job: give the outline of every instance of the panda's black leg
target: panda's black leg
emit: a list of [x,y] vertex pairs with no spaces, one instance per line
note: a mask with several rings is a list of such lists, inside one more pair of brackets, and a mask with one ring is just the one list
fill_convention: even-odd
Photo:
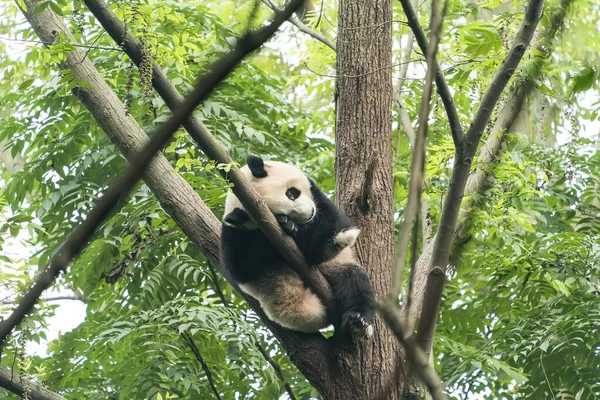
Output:
[[282,228],[288,235],[293,236],[298,232],[298,227],[295,222],[290,219],[287,215],[280,214],[275,216]]
[[326,277],[332,286],[341,319],[339,323],[343,331],[355,337],[372,336],[375,313],[375,296],[368,276],[362,266],[356,264],[347,266],[334,272],[326,274]]

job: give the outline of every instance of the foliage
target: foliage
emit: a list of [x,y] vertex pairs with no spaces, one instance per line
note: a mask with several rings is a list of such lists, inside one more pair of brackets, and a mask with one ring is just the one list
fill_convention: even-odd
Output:
[[[511,136],[489,177],[490,190],[473,195],[480,201],[468,214],[473,220],[472,237],[461,254],[456,254],[440,317],[435,346],[436,365],[454,398],[594,398],[600,396],[600,311],[600,205],[598,201],[600,162],[597,150],[600,7],[592,1],[577,0],[551,52],[539,66],[532,49],[511,85],[533,84],[536,88],[526,120]],[[144,184],[139,184],[120,210],[114,213],[56,285],[57,291],[79,294],[87,306],[86,321],[48,344],[47,355],[24,354],[24,342],[45,344],[47,322],[61,303],[45,302],[21,326],[3,351],[2,366],[11,367],[15,358],[30,362],[26,373],[69,399],[212,398],[213,392],[203,362],[222,398],[286,398],[285,386],[259,348],[281,367],[297,398],[308,399],[318,396],[260,321],[170,219]],[[55,66],[73,46],[62,41],[46,49],[38,43],[12,41],[37,40],[12,1],[0,2],[0,143],[7,143],[11,155],[24,157],[25,167],[21,172],[0,174],[0,260],[1,314],[7,315],[29,284],[124,166],[126,162],[70,91],[75,84],[69,71],[59,71]],[[335,52],[288,25],[273,41],[246,61],[196,113],[239,163],[251,152],[299,164],[330,194],[334,188],[333,160]],[[270,13],[261,5],[249,24],[254,2],[140,0],[131,2],[111,2],[111,6],[184,94],[199,74],[250,26],[258,26]],[[480,3],[452,0],[449,4],[439,58],[454,95],[461,122],[466,126],[514,37],[522,16],[521,5],[488,0]],[[86,49],[88,56],[148,133],[169,116],[168,108],[148,87],[147,70],[138,71],[85,9],[82,1],[45,3],[60,14]],[[425,192],[435,232],[451,171],[453,147],[443,105],[435,96],[430,122]],[[227,185],[182,130],[164,151],[174,168],[197,190],[216,215],[220,217]],[[396,124],[396,220],[401,221],[408,185],[411,150],[400,123]],[[411,120],[416,122],[423,81],[421,53],[415,51],[401,95]],[[337,8],[328,0],[304,22],[330,39],[335,39]],[[559,5],[551,0],[541,25],[546,28]],[[421,23],[427,28],[428,9],[420,7]],[[395,15],[401,20],[401,7],[394,2]],[[400,60],[400,47],[395,46],[394,61]],[[401,23],[396,33],[407,31]]]

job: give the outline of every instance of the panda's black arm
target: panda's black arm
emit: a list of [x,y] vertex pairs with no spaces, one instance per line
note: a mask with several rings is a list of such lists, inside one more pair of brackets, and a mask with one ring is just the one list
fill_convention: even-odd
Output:
[[341,249],[337,247],[334,239],[338,233],[352,227],[351,222],[320,189],[311,179],[311,193],[317,209],[316,214],[312,221],[306,224],[299,225],[297,233],[293,235],[294,239],[310,265],[316,265],[331,258],[337,254]]
[[224,225],[223,224],[221,243],[221,253],[222,261],[234,280],[239,283],[249,282],[259,276],[264,275],[265,271],[269,266],[282,264],[282,258],[272,244],[260,230],[246,230]]

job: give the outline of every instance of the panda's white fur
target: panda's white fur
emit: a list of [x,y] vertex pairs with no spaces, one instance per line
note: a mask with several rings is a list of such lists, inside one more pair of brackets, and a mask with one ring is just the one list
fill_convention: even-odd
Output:
[[[253,176],[248,165],[243,166],[240,170],[250,182],[253,187],[266,202],[271,211],[276,215],[286,215],[296,223],[301,224],[309,222],[314,216],[316,208],[310,189],[310,182],[306,175],[296,167],[285,163],[273,161],[264,162],[264,167],[267,173],[267,177],[260,178]],[[231,213],[235,208],[243,209],[242,204],[230,189],[227,195],[224,213],[225,216]],[[301,193],[300,197],[294,201],[290,200],[286,195],[286,190],[290,187],[296,187]],[[248,228],[255,228],[256,226],[253,221],[249,221],[244,225]],[[223,222],[227,225],[227,220]]]
[[[241,290],[258,300],[268,318],[286,328],[306,332],[315,332],[331,324],[355,336],[370,336],[372,332],[374,297],[367,275],[356,259],[353,248],[360,232],[299,168],[282,162],[266,161],[254,156],[248,156],[248,164],[240,169],[278,219],[285,231],[293,237],[309,263],[323,273],[332,286],[338,310],[337,315],[328,315],[327,311],[316,295],[304,285],[297,273],[291,269],[250,218],[235,195],[230,191],[226,199],[221,247],[221,256],[224,266]],[[291,197],[288,190],[294,190]]]

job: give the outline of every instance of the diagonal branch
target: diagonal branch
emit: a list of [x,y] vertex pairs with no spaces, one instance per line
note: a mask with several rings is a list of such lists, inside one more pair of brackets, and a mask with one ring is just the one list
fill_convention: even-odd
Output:
[[[455,146],[458,149],[463,139],[463,131],[457,109],[447,83],[439,64],[436,60],[434,66],[437,73],[435,78],[437,89],[445,108],[448,118],[450,128]],[[424,32],[420,24],[415,10],[411,3],[411,0],[400,0],[402,7],[407,18],[407,22],[414,34],[417,42],[423,54],[427,55],[429,44]]]
[[36,383],[31,381],[22,379],[18,374],[14,374],[10,369],[0,365],[0,387],[1,387],[19,396],[23,396],[27,390],[31,399],[38,400],[65,400],[65,398],[59,394],[48,390]]
[[[13,313],[5,320],[0,323],[0,346],[10,333],[32,310],[41,295],[67,267],[73,259],[85,246],[90,237],[119,202],[131,189],[141,177],[155,155],[170,139],[172,135],[190,114],[237,65],[244,57],[256,50],[274,34],[282,23],[291,15],[300,4],[302,0],[292,0],[282,12],[276,14],[271,24],[258,31],[247,33],[230,52],[217,61],[199,81],[194,89],[186,99],[180,103],[172,117],[159,127],[143,150],[132,159],[125,171],[109,188],[84,220],[65,241],[58,254],[51,261],[49,267],[42,272],[32,287],[25,295]],[[31,10],[35,10],[37,1],[24,0],[28,10],[21,10],[33,27],[42,23],[42,16],[48,9],[34,14]],[[259,212],[258,215],[266,215],[268,223],[278,228],[273,230],[277,233],[281,230],[271,213]],[[50,34],[50,38],[41,38],[42,40],[55,39],[59,32],[53,30]],[[76,52],[80,62],[86,59],[81,53]],[[250,211],[251,216],[256,217],[258,213]],[[75,88],[85,93],[86,88]]]
[[[329,285],[325,279],[316,269],[310,268],[292,238],[283,232],[272,213],[236,167],[232,167],[229,172],[219,169],[222,176],[234,184],[232,190],[267,237],[284,257],[299,274],[307,286],[311,287],[329,309],[333,309],[332,294]],[[104,0],[85,0],[85,3],[112,38],[123,47],[128,56],[139,66],[142,61],[142,49],[140,44],[131,33],[110,9]],[[233,161],[222,145],[218,142],[206,127],[193,113],[187,119],[183,121],[183,125],[207,156],[219,164],[228,164],[232,165]],[[175,115],[181,108],[182,97],[157,64],[152,60],[152,85]]]
[[433,253],[424,296],[425,300],[420,317],[417,338],[420,346],[429,354],[431,347],[440,305],[450,247],[453,241],[455,227],[466,184],[474,155],[490,115],[508,81],[512,76],[532,38],[543,11],[543,0],[529,0],[524,20],[511,48],[493,79],[484,96],[477,113],[467,133],[462,147],[457,150],[449,187],[444,203],[442,215],[433,248]]

